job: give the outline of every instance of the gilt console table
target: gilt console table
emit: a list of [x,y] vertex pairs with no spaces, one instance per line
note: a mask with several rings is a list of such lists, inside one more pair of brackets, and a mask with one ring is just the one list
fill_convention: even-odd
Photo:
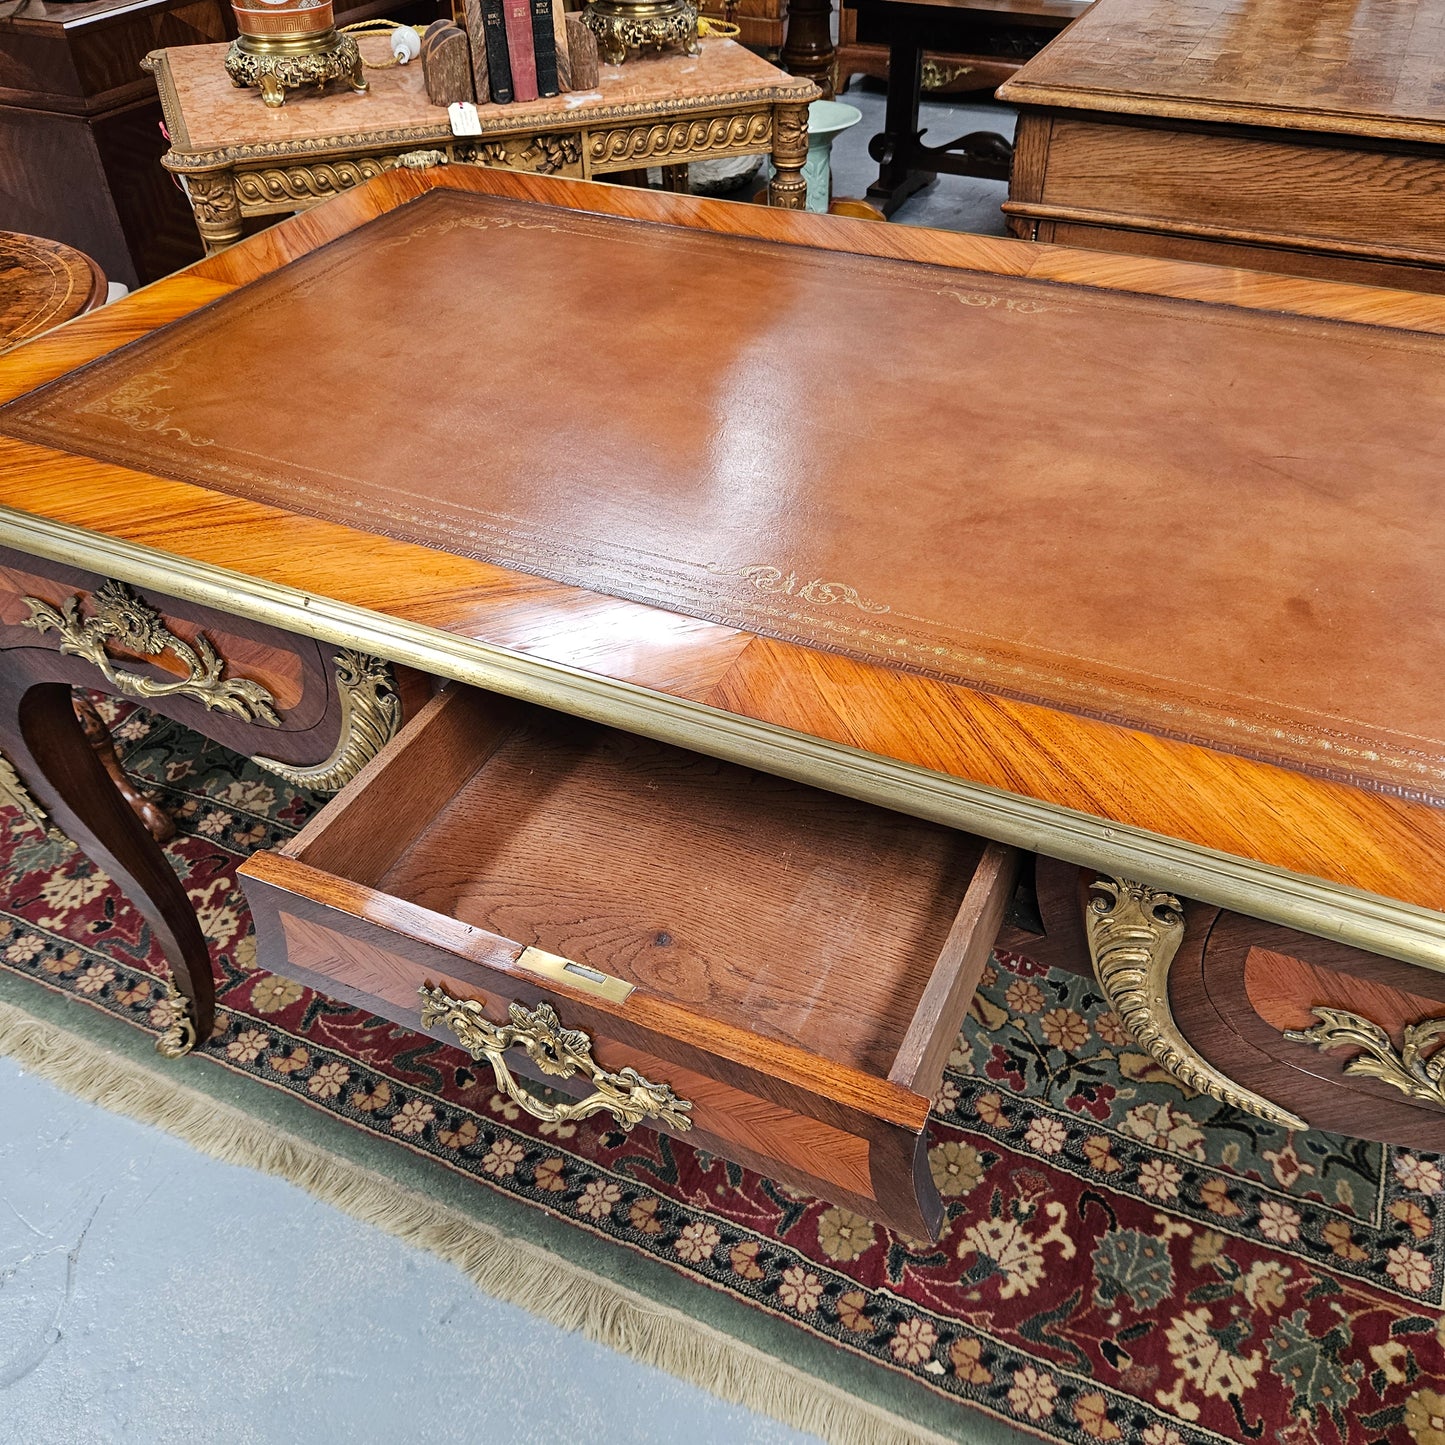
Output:
[[[589,179],[649,167],[677,168],[707,158],[771,153],[775,172],[768,191],[771,206],[802,209],[807,194],[801,171],[807,152],[807,104],[819,94],[810,82],[789,76],[731,40],[708,39],[697,56],[665,55],[602,68],[598,90],[530,102],[479,106],[482,135],[460,139],[452,134],[446,110],[428,103],[420,64],[368,70],[369,92],[299,93],[275,110],[261,104],[255,92],[235,89],[224,71],[222,46],[191,46],[154,52],[145,61],[156,76],[172,145],[161,163],[184,181],[202,239],[212,253],[240,239],[247,219],[301,211],[392,168],[467,162],[544,175]],[[358,44],[367,60],[389,55],[385,36],[362,36]]]
[[[1187,1085],[1288,1130],[1302,1122],[1440,1149],[1445,1133],[1445,705],[1438,682],[1445,627],[1436,443],[1445,425],[1445,299],[843,220],[451,165],[386,175],[0,358],[0,781],[10,802],[72,835],[146,910],[190,1009],[167,1049],[209,1037],[210,961],[180,883],[79,732],[70,684],[122,691],[339,796],[294,841],[243,868],[265,964],[470,1050],[525,1107],[642,1121],[921,1235],[942,1217],[922,1146],[931,1094],[994,938],[1095,973],[1136,1044]],[[405,727],[395,664],[453,681]],[[1005,403],[1046,371],[1051,403],[1022,438]],[[529,1072],[576,1100],[550,1105],[526,1092]],[[375,299],[404,291],[427,325]]]
[[1445,0],[1402,0],[1363,7],[1351,0],[1102,0],[999,89],[999,97],[1021,108],[1007,212],[1015,236],[1174,259],[1212,261],[1333,279],[1445,292]]

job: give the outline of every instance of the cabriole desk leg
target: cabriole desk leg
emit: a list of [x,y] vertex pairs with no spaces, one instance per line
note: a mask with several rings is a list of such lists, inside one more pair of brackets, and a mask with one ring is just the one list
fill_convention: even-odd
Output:
[[777,208],[800,210],[806,209],[807,186],[802,171],[807,158],[808,144],[808,107],[804,104],[778,104],[773,110],[773,142],[772,159],[774,174],[769,185],[769,205]]
[[55,825],[111,877],[146,919],[164,954],[187,1012],[157,1043],[159,1053],[176,1058],[210,1036],[214,1018],[214,981],[208,947],[184,888],[158,844],[112,782],[76,716],[68,682],[38,681],[16,665],[13,652],[7,659],[8,671],[0,681],[0,750],[18,775],[19,782]]

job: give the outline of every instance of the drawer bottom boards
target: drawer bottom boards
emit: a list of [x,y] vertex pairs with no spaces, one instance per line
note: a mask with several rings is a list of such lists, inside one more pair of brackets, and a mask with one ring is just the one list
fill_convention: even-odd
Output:
[[472,1052],[520,1106],[541,1117],[602,1117],[685,1135],[699,1146],[921,1238],[936,1237],[943,1209],[926,1164],[925,1127],[931,1099],[1016,884],[1018,854],[958,832],[616,731],[455,687],[435,699],[304,831],[281,849],[255,855],[242,870],[264,966]]

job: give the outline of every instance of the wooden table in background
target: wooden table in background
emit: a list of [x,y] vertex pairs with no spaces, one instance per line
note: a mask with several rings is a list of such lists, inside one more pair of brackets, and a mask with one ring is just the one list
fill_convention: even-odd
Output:
[[[1069,23],[1086,9],[1091,0],[973,0],[936,12],[925,35],[921,89],[930,95],[991,91],[1013,75]],[[834,70],[835,88],[841,93],[856,74],[888,81],[891,29],[886,5],[863,10],[857,0],[846,0],[839,11],[839,33]]]
[[90,0],[60,4],[28,0],[0,20],[0,220],[13,229],[56,237],[94,256],[110,278],[133,288],[198,259],[202,253],[190,226],[185,199],[158,163],[166,148],[154,85],[139,67],[144,56],[157,45],[178,46],[226,39],[229,6],[216,0]]
[[104,303],[108,292],[106,277],[98,265],[87,255],[61,243],[36,236],[0,230],[0,352]]
[[1025,238],[1187,260],[1208,260],[1325,278],[1445,292],[1445,0],[1402,0],[1366,8],[1345,0],[1101,0],[1094,8],[1002,87],[999,96],[1021,108],[1008,212],[1012,233]]
[[[234,88],[222,68],[222,46],[159,51],[146,60],[157,80],[173,144],[162,164],[185,181],[200,234],[212,254],[240,239],[246,219],[298,212],[397,166],[471,162],[529,173],[587,179],[649,167],[679,167],[696,160],[771,152],[776,174],[770,188],[771,205],[801,210],[807,191],[800,172],[807,153],[807,105],[818,94],[813,84],[786,74],[732,41],[711,39],[694,58],[679,54],[638,59],[623,66],[602,66],[598,92],[480,108],[481,136],[453,137],[445,110],[428,103],[420,65],[367,71],[371,90],[363,95],[339,89],[294,95],[278,110],[265,107],[256,92]],[[386,37],[361,37],[363,56],[377,58],[388,52]]]

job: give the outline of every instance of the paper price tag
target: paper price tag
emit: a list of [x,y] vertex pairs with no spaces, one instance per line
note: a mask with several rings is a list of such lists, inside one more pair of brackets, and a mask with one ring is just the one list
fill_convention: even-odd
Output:
[[462,101],[453,103],[448,107],[451,129],[455,136],[473,136],[482,134],[478,112],[474,103]]

